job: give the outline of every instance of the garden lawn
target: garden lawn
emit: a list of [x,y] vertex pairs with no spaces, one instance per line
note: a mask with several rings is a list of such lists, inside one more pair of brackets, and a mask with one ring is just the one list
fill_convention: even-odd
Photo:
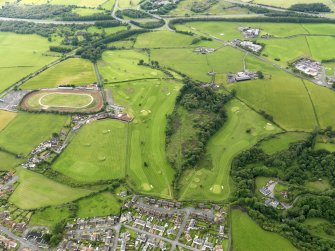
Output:
[[127,135],[127,123],[122,122],[115,120],[101,120],[99,121],[95,121],[82,127],[73,138],[69,145],[53,165],[53,169],[78,181],[83,182],[93,182],[101,180],[108,180],[120,178],[124,178],[125,170]]
[[98,194],[85,198],[84,198],[78,202],[79,210],[78,208],[77,217],[80,218],[90,218],[100,216],[115,215],[119,214],[121,206],[117,200],[111,193],[107,192],[103,192],[103,193]]
[[35,77],[26,82],[22,87],[22,89],[31,89],[52,88],[57,87],[60,85],[78,85],[76,86],[92,84],[97,81],[93,65],[90,61],[84,59],[76,58],[70,58],[44,71]]
[[17,169],[17,175],[19,175],[19,184],[8,201],[14,204],[18,207],[22,209],[33,209],[53,205],[57,205],[66,203],[87,195],[92,191],[88,191],[90,190],[72,188],[49,179],[40,174],[24,169]]
[[233,249],[236,251],[286,251],[297,250],[288,240],[276,233],[269,232],[264,230],[259,226],[245,213],[240,210],[232,210],[232,227]]
[[4,130],[0,132],[0,146],[14,153],[18,154],[22,154],[26,155],[35,147],[43,141],[49,139],[52,135],[52,133],[59,133],[61,129],[65,124],[68,117],[59,115],[49,114],[39,114],[23,113],[19,113],[7,126]]
[[[240,152],[249,148],[255,144],[261,139],[270,135],[282,131],[274,125],[271,124],[258,114],[239,101],[234,99],[225,106],[227,111],[228,119],[220,130],[212,137],[208,143],[206,155],[210,163],[209,168],[200,162],[199,166],[194,170],[188,171],[182,176],[181,183],[181,190],[179,196],[181,200],[204,200],[221,201],[228,198],[233,189],[229,174],[232,161]],[[250,133],[245,132],[250,128]]]

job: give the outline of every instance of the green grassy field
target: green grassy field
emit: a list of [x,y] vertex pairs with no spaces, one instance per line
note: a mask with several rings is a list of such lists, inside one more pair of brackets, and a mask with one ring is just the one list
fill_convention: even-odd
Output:
[[54,115],[48,114],[39,114],[19,113],[7,126],[4,130],[0,132],[0,146],[8,150],[18,154],[22,153],[27,155],[32,149],[43,141],[49,139],[54,132],[58,133],[65,124],[67,116]]
[[[125,30],[128,28],[125,26],[120,26],[104,28],[99,27],[99,28],[95,26],[90,26],[87,30],[88,32],[93,33],[97,33],[101,34],[101,33],[105,32],[106,35],[114,34],[120,31]],[[110,43],[109,45],[111,45]]]
[[108,192],[104,192],[81,200],[78,203],[79,208],[77,213],[77,217],[82,218],[93,217],[102,216],[113,215],[117,215],[120,211],[120,205],[117,200],[112,194]]
[[105,0],[23,0],[19,2],[21,3],[19,4],[43,4],[62,5],[73,5],[81,7],[88,7],[93,8],[103,4],[107,1]]
[[148,63],[148,56],[145,52],[134,50],[127,50],[125,51],[117,50],[115,51],[107,51],[103,54],[102,59],[98,63],[99,68],[100,72],[104,79],[108,82],[115,82],[146,78],[161,78],[165,76],[161,71],[157,70],[147,67],[138,65],[138,63],[141,59]]
[[14,167],[19,166],[17,165],[24,161],[19,159],[18,159],[13,155],[0,151],[0,171],[5,170],[13,170]]
[[325,143],[317,142],[314,147],[315,150],[318,150],[323,149],[331,152],[335,152],[335,144],[333,143]]
[[313,110],[311,101],[302,81],[281,70],[271,66],[251,56],[247,56],[247,69],[254,71],[261,70],[267,77],[267,79],[261,80],[256,80],[242,83],[230,84],[228,87],[237,91],[237,95],[257,110],[263,110],[273,116],[275,122],[287,130],[300,130],[311,131],[317,126],[317,122]]
[[245,213],[239,210],[232,210],[232,229],[233,247],[235,251],[286,251],[297,250],[288,240],[276,233],[269,232],[264,230],[259,226]]
[[173,175],[173,171],[167,162],[165,151],[165,138],[166,114],[170,113],[173,109],[176,96],[180,87],[178,83],[171,81],[146,80],[129,83],[114,84],[108,87],[112,88],[113,95],[115,102],[126,107],[128,113],[135,116],[134,121],[130,124],[129,147],[129,159],[127,163],[127,173],[129,177],[129,184],[137,191],[163,197],[172,197],[171,184]]
[[334,230],[335,226],[335,224],[331,224],[328,220],[321,218],[309,218],[304,221],[304,224],[308,227],[310,232],[314,235],[318,236],[318,237],[330,240],[334,240],[335,235],[333,234],[331,235],[326,233],[325,229],[327,228],[333,230]]
[[103,13],[104,11],[99,9],[87,8],[76,8],[72,10],[72,12],[81,16],[89,16],[94,14]]
[[[260,4],[268,5],[283,8],[288,8],[294,4],[305,4],[316,3],[316,1],[315,0],[278,0],[274,1],[270,0],[254,0],[253,3]],[[318,0],[317,2],[319,3],[323,3],[325,4],[333,10],[335,10],[334,3],[332,0]]]
[[22,89],[33,89],[50,88],[57,87],[60,85],[85,85],[94,83],[97,81],[93,66],[91,62],[87,60],[78,58],[72,58],[64,61],[50,68],[33,78],[26,82],[22,87]]
[[16,174],[20,177],[18,186],[10,197],[9,201],[14,204],[18,207],[22,209],[33,209],[47,206],[52,205],[57,205],[72,201],[78,198],[88,195],[90,192],[89,190],[72,188],[62,184],[56,182],[47,178],[42,175],[23,169],[18,169]]
[[4,110],[0,110],[0,132],[16,117],[17,113],[5,111]]
[[140,0],[120,0],[118,6],[121,9],[136,8],[139,6]]
[[[207,148],[207,156],[211,159],[212,165],[211,170],[200,165],[197,170],[186,172],[181,181],[182,188],[180,194],[180,199],[185,200],[222,200],[228,198],[233,188],[229,175],[231,163],[234,157],[242,151],[249,148],[262,138],[281,131],[275,126],[270,124],[259,115],[237,100],[231,100],[226,106],[228,116],[228,120],[224,125],[212,138],[209,142]],[[251,133],[246,132],[247,129],[251,129]]]
[[184,73],[197,80],[206,81],[210,81],[211,78],[208,74],[208,72],[213,70],[217,72],[217,81],[221,82],[226,79],[225,74],[232,71],[234,72],[243,70],[243,59],[244,55],[242,52],[229,47],[223,47],[214,52],[205,55],[196,53],[191,48],[187,49],[156,49],[151,51],[151,58],[160,62],[161,65],[165,66],[170,67]]
[[101,121],[96,121],[84,126],[74,137],[69,145],[53,165],[53,169],[81,182],[92,182],[102,180],[107,180],[119,178],[123,178],[125,174],[125,168],[127,140],[127,124],[119,121],[111,120],[103,120]]
[[63,206],[59,207],[55,206],[53,207],[48,207],[44,209],[36,211],[32,216],[30,221],[29,224],[33,226],[45,226],[51,229],[60,221],[68,219],[70,216],[70,212],[68,208]]
[[2,32],[0,34],[0,75],[2,76],[2,80],[0,84],[0,92],[1,92],[25,76],[37,70],[47,64],[57,59],[56,58],[42,55],[49,50],[49,46],[54,44],[47,41],[48,40],[37,35],[20,35],[12,33]]
[[285,150],[288,149],[288,148],[290,144],[298,141],[303,140],[309,135],[305,133],[291,132],[287,132],[289,133],[280,134],[274,137],[264,141],[260,145],[264,152],[268,154],[273,154],[279,151]]
[[325,191],[331,189],[332,187],[327,178],[323,178],[325,179],[314,181],[306,182],[305,187],[315,191]]

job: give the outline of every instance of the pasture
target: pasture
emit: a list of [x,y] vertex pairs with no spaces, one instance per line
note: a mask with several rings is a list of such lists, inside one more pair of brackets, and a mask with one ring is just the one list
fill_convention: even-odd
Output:
[[[274,1],[270,0],[254,0],[253,3],[260,4],[283,8],[288,8],[293,5],[296,4],[306,4],[315,3],[317,2],[315,0],[278,0]],[[319,3],[323,3],[329,7],[333,10],[335,10],[334,3],[332,0],[319,0],[317,1]]]
[[68,116],[53,115],[49,114],[39,114],[19,113],[7,126],[4,130],[0,132],[0,146],[8,150],[17,154],[22,154],[27,155],[32,149],[43,141],[49,139],[54,132],[58,133],[65,124]]
[[117,200],[111,193],[107,192],[103,192],[103,193],[98,194],[85,198],[81,199],[78,203],[79,209],[78,207],[77,216],[78,218],[82,218],[95,217],[100,216],[115,215],[119,214],[120,210],[120,205]]
[[84,59],[76,58],[70,58],[44,71],[35,77],[26,82],[21,88],[31,90],[45,88],[53,88],[57,87],[61,85],[76,85],[76,86],[92,84],[97,82],[97,81],[93,65],[90,61]]
[[290,144],[296,142],[306,139],[308,135],[307,133],[291,132],[287,132],[287,133],[275,135],[273,138],[270,138],[261,142],[260,146],[266,154],[273,154],[279,151],[286,150],[287,150]]
[[235,251],[286,251],[297,250],[288,240],[276,233],[269,232],[264,230],[259,226],[245,213],[240,210],[232,210],[232,229],[233,247]]
[[71,188],[71,187],[61,184],[49,179],[42,175],[25,169],[17,169],[17,174],[19,177],[19,184],[8,201],[14,204],[18,207],[22,209],[34,209],[47,206],[63,204],[74,200],[84,196],[88,195],[91,191],[84,189]]
[[48,42],[47,38],[44,38],[37,35],[21,35],[12,33],[2,32],[0,34],[0,75],[2,76],[2,80],[0,84],[0,93],[6,89],[19,80],[25,76],[37,70],[47,64],[55,60],[56,58],[42,55],[49,50],[49,46],[54,44]]
[[62,206],[54,206],[52,207],[48,207],[44,209],[35,211],[30,220],[29,224],[33,226],[45,226],[51,229],[60,221],[68,219],[71,215],[69,210],[68,207]]
[[268,77],[262,80],[262,79],[250,81],[243,83],[235,83],[226,86],[230,89],[235,89],[237,92],[237,96],[246,102],[257,110],[262,110],[273,116],[274,121],[287,130],[295,130],[312,131],[317,125],[317,123],[312,104],[307,91],[302,81],[283,71],[265,63],[252,56],[248,56],[246,60],[247,68],[252,71],[256,71],[260,70]]
[[[231,164],[234,157],[242,151],[247,149],[254,145],[261,139],[270,135],[280,132],[281,130],[267,121],[258,114],[239,101],[235,99],[226,104],[226,108],[228,119],[220,130],[212,137],[208,143],[206,156],[211,164],[209,167],[201,164],[194,170],[186,172],[183,176],[180,183],[182,187],[179,196],[181,200],[212,200],[219,201],[228,198],[233,189],[233,185],[229,175]],[[245,132],[250,128],[250,133]]]
[[0,151],[0,171],[11,170],[12,170],[22,162],[24,161],[17,158],[13,155]]
[[5,111],[4,110],[0,110],[0,132],[16,117],[17,113]]
[[171,185],[174,172],[167,161],[165,150],[165,140],[166,114],[170,113],[173,109],[175,100],[181,85],[173,81],[161,80],[143,80],[134,82],[115,84],[108,86],[112,91],[115,102],[124,106],[127,108],[127,112],[135,117],[134,121],[130,124],[128,140],[129,153],[127,163],[127,172],[129,184],[137,191],[144,193],[168,198],[172,198],[172,190]]
[[325,178],[320,180],[314,181],[310,181],[305,183],[305,187],[313,191],[322,192],[331,189],[332,187],[327,178]]
[[127,146],[127,124],[116,120],[103,120],[99,121],[95,121],[82,127],[74,136],[69,145],[59,157],[52,167],[55,170],[80,182],[93,182],[101,180],[107,180],[121,178],[125,177],[126,148]]
[[144,62],[148,63],[148,56],[145,52],[138,50],[128,50],[124,51],[118,50],[112,51],[107,51],[103,53],[102,58],[98,63],[99,70],[104,79],[106,83],[111,83],[115,82],[136,80],[146,78],[162,78],[166,75],[158,70],[153,69],[149,67],[138,65],[140,60],[144,60]]
[[85,7],[94,8],[99,6],[105,3],[107,1],[105,0],[23,0],[19,2],[21,3],[19,4],[43,4],[62,5],[73,5],[81,7]]
[[25,110],[32,111],[47,111],[72,112],[76,112],[80,113],[99,112],[103,107],[103,99],[102,95],[100,91],[90,90],[77,90],[52,89],[34,92],[33,92],[25,96],[21,102],[21,108]]

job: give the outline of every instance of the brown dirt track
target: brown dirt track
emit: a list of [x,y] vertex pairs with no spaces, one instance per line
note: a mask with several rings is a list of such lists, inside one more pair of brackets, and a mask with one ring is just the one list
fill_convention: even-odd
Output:
[[[43,90],[31,92],[26,95],[22,100],[20,105],[23,110],[30,111],[38,111],[51,112],[72,113],[95,113],[101,111],[104,105],[103,98],[101,91],[97,90],[89,90],[67,89],[49,89],[47,90]],[[47,94],[55,93],[72,94],[87,94],[93,97],[93,103],[87,107],[76,109],[78,108],[64,107],[50,107],[46,109],[42,107],[32,107],[30,106],[28,101],[34,96],[39,95],[44,93]]]

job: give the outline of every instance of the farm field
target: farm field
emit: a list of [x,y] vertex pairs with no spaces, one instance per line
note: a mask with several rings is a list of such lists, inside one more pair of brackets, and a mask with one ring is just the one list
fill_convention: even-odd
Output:
[[14,153],[27,155],[32,149],[43,141],[49,139],[54,132],[58,133],[65,124],[68,116],[55,115],[47,114],[39,114],[19,113],[7,126],[4,130],[0,132],[0,146]]
[[78,86],[91,84],[97,81],[93,65],[90,61],[84,59],[76,58],[70,58],[44,71],[35,77],[26,82],[21,88],[31,90],[45,88],[52,88],[57,87],[61,85],[74,85]]
[[44,4],[63,5],[73,5],[81,7],[88,7],[93,8],[105,3],[107,1],[105,0],[49,0],[51,1],[45,0],[23,0],[19,2],[21,3],[19,4]]
[[[278,0],[274,1],[264,0],[254,0],[253,3],[260,4],[268,5],[283,8],[288,8],[293,5],[296,4],[306,4],[315,3],[315,0]],[[335,10],[334,2],[331,0],[319,0],[318,3],[323,3],[329,7],[333,10]]]
[[0,151],[0,171],[11,170],[12,170],[18,165],[22,162],[23,162],[23,160],[17,159],[16,156]]
[[138,8],[140,1],[141,0],[120,0],[118,6],[121,9]]
[[[226,109],[228,116],[228,120],[224,125],[211,139],[208,143],[207,150],[207,157],[211,160],[212,166],[208,168],[198,166],[197,170],[186,172],[181,181],[182,189],[181,187],[180,200],[221,200],[228,198],[233,189],[229,175],[231,163],[234,157],[240,152],[249,148],[259,140],[267,136],[282,131],[274,125],[270,124],[258,114],[239,101],[235,99],[226,104]],[[246,133],[246,129],[251,129],[251,133]]]
[[83,126],[77,134],[73,138],[69,145],[53,165],[53,169],[80,182],[93,182],[101,180],[107,180],[121,178],[125,177],[125,168],[127,139],[127,124],[119,121],[111,120],[103,120],[99,121],[95,121],[90,124]]
[[274,121],[287,130],[295,130],[312,131],[317,125],[317,123],[310,98],[302,80],[301,80],[290,75],[251,56],[248,56],[246,62],[248,70],[256,71],[261,70],[269,78],[262,80],[249,81],[248,83],[239,83],[226,86],[230,89],[235,89],[237,92],[237,96],[245,101],[257,110],[262,110],[273,116]]
[[165,137],[166,115],[172,111],[177,93],[181,85],[173,81],[144,80],[130,83],[113,84],[107,87],[112,89],[114,99],[116,103],[125,106],[129,114],[136,117],[129,127],[130,131],[128,142],[129,142],[129,156],[127,162],[127,174],[129,177],[129,184],[135,189],[143,193],[169,198],[172,198],[171,184],[174,171],[167,162],[165,151]]
[[87,8],[76,8],[72,10],[72,12],[81,16],[88,16],[99,13],[103,13],[104,11],[99,9]]
[[335,144],[333,143],[325,143],[317,142],[314,147],[315,150],[318,150],[323,149],[331,152],[335,152]]
[[115,82],[136,80],[146,78],[162,78],[166,75],[158,70],[153,69],[149,67],[143,66],[138,65],[140,60],[144,60],[144,62],[148,63],[148,56],[145,52],[134,50],[127,50],[123,51],[119,50],[113,51],[107,51],[102,55],[102,59],[98,63],[100,73],[103,77],[107,83],[111,83]]
[[48,42],[47,38],[43,38],[37,35],[20,35],[12,33],[2,32],[0,34],[0,75],[2,76],[2,80],[0,84],[0,93],[6,89],[20,79],[29,74],[37,70],[47,64],[57,59],[56,58],[42,55],[49,50],[49,46],[54,44]]
[[0,132],[16,117],[17,113],[5,111],[4,110],[0,110]]
[[99,216],[116,215],[119,213],[120,209],[120,205],[117,200],[112,194],[108,192],[104,192],[104,193],[97,194],[90,197],[85,198],[79,201],[78,204],[79,208],[77,213],[77,217],[82,218],[96,217]]
[[232,210],[232,226],[233,246],[234,250],[239,251],[277,251],[290,251],[297,250],[288,240],[276,233],[269,232],[264,230],[260,227],[245,213],[240,210]]
[[10,198],[9,201],[14,204],[18,207],[22,209],[33,209],[47,206],[63,204],[74,200],[81,197],[88,195],[91,191],[85,189],[81,189],[73,188],[67,186],[56,182],[47,178],[42,175],[23,169],[18,169],[16,173],[20,176],[19,184]]
[[262,141],[260,145],[264,152],[268,154],[273,154],[279,151],[285,150],[288,149],[289,145],[292,143],[302,140],[307,139],[305,138],[309,135],[307,133],[291,132],[287,132],[289,133],[279,134],[277,135],[272,138]]

